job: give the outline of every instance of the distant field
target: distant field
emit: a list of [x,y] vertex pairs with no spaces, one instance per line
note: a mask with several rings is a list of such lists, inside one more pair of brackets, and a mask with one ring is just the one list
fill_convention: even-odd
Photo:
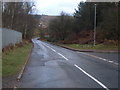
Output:
[[25,62],[32,47],[32,43],[29,43],[27,44],[20,48],[21,47],[16,47],[12,50],[9,52],[6,53],[8,54],[4,53],[2,55],[3,58],[2,59],[2,75],[3,77],[16,74],[16,73],[20,71],[22,66],[23,66]]
[[74,44],[64,44],[64,46],[67,46],[73,48],[85,50],[118,50],[118,46],[112,45],[108,46],[110,45],[105,45],[101,44],[95,45],[97,46],[90,45],[84,44],[86,45]]

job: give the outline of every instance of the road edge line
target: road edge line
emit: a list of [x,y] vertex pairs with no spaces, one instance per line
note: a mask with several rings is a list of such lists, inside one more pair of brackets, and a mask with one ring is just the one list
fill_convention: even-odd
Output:
[[[89,52],[102,53],[115,53],[113,52],[119,53],[119,51],[108,51],[110,52],[106,51],[102,51],[90,50],[82,50],[69,47],[57,44],[56,44],[49,42],[49,43],[63,48],[74,51],[77,51],[88,56],[94,57],[95,58],[100,59],[104,61],[108,62],[115,65],[119,65],[119,63],[106,59],[102,58],[98,56],[92,55],[85,53],[83,52]],[[49,48],[51,49],[50,46]],[[45,42],[44,40],[43,42]],[[45,46],[46,46],[46,45],[45,44]],[[60,54],[60,56],[61,56],[61,55]]]

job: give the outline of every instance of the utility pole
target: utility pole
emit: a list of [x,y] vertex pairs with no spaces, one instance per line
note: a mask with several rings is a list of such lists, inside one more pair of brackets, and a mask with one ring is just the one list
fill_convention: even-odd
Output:
[[95,9],[94,20],[94,47],[96,44],[96,4],[93,5],[95,5]]

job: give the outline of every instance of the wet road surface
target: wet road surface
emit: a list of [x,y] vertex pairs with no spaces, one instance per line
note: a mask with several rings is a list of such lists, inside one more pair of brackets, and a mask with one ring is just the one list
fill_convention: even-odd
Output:
[[86,53],[69,50],[58,46],[53,45],[49,43],[40,41],[40,40],[33,39],[34,47],[32,52],[31,57],[26,67],[25,71],[21,80],[20,88],[104,88],[107,90],[109,90],[109,88],[118,88],[118,64],[116,54],[118,53]]

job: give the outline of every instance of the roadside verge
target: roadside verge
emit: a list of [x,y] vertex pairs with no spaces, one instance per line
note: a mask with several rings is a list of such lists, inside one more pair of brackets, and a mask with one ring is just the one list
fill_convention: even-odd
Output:
[[86,52],[92,52],[105,53],[118,53],[120,51],[114,50],[93,50],[85,49],[87,50],[73,48],[68,46],[58,44],[52,43],[53,44],[67,49],[75,51]]
[[[32,51],[33,44],[32,43],[28,41],[25,41],[15,46],[14,48],[8,49],[2,53],[3,56],[2,61],[3,59],[2,66],[2,80],[3,78],[2,83],[2,87],[5,88],[12,88],[13,86],[18,84],[17,79],[19,75],[19,80],[21,77],[23,72],[25,68],[25,66],[27,63],[29,59],[30,55]],[[21,72],[21,76],[20,75]]]
[[24,72],[26,66],[30,58],[32,52],[33,46],[32,44],[32,47],[30,51],[24,64],[23,67],[22,67],[20,72],[17,78],[17,82],[18,81],[21,79]]

